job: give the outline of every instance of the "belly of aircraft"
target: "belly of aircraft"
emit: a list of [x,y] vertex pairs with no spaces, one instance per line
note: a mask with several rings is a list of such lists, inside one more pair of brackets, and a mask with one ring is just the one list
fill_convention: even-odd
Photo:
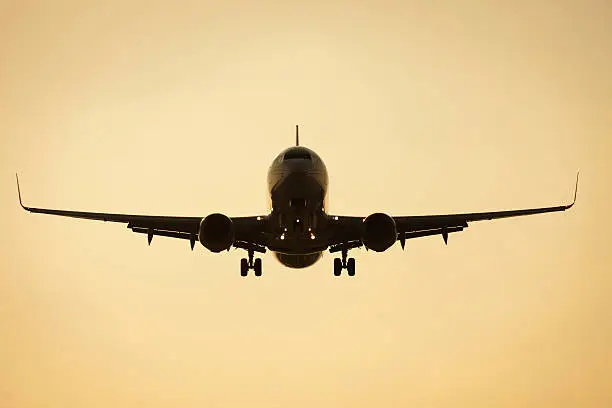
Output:
[[315,263],[321,258],[322,254],[321,252],[314,253],[308,254],[303,254],[297,255],[274,252],[275,257],[281,262],[284,266],[292,268],[305,268],[311,266]]

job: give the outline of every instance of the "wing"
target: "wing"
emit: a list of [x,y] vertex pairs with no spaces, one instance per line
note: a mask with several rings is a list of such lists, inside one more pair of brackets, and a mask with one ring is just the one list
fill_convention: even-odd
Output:
[[[29,212],[62,216],[75,218],[122,223],[126,224],[133,232],[147,234],[149,245],[154,235],[190,240],[192,251],[198,238],[199,227],[203,217],[161,216],[126,214],[75,211],[29,207],[23,205],[19,184],[17,176],[17,184],[19,200],[21,207]],[[231,217],[235,227],[235,247],[253,247],[260,252],[265,251],[265,233],[262,229],[261,217],[255,216],[251,217]]]
[[[577,174],[573,201],[569,204],[557,206],[535,208],[488,212],[435,215],[401,216],[393,217],[397,230],[397,237],[403,249],[406,239],[435,235],[442,235],[445,243],[447,243],[449,233],[461,231],[468,226],[469,222],[488,220],[563,211],[571,208],[575,203],[577,195],[578,179]],[[332,235],[330,241],[330,251],[335,252],[343,247],[350,248],[361,246],[361,227],[364,217],[332,217]]]

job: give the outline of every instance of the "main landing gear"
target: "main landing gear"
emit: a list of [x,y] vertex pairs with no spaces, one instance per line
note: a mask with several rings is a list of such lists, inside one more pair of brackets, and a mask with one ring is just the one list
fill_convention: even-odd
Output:
[[243,277],[247,276],[249,269],[253,269],[255,276],[262,276],[262,262],[260,258],[253,259],[254,255],[254,251],[252,249],[248,249],[248,259],[242,257],[240,267],[240,272]]
[[346,268],[349,276],[355,276],[355,259],[349,257],[347,261],[348,249],[342,249],[342,258],[334,258],[334,276],[340,276],[342,269]]

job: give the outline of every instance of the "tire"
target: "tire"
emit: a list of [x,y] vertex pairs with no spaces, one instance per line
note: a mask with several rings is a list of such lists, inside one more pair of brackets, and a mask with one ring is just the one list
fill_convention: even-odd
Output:
[[353,258],[349,258],[347,262],[347,271],[349,276],[354,276],[355,274],[355,259]]
[[259,276],[258,277],[262,275],[262,262],[261,258],[256,258],[254,261],[254,265],[253,269],[254,269],[255,276]]
[[334,275],[336,276],[340,276],[342,269],[342,262],[340,258],[335,258],[334,261]]
[[248,261],[246,258],[242,258],[241,260],[240,267],[240,273],[243,277],[247,276],[249,267],[248,265]]

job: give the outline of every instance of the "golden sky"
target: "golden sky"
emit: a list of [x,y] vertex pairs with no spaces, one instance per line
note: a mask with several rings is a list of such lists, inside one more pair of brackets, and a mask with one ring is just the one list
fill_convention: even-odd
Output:
[[[3,2],[0,6],[0,215],[2,254],[0,261],[0,406],[4,408],[57,407],[339,407],[612,407],[612,291],[610,239],[612,92],[612,7],[606,1],[496,2],[271,2],[55,2]],[[575,171],[582,171],[577,204],[570,212],[471,224],[465,232],[451,235],[447,248],[439,237],[408,241],[405,253],[397,245],[381,255],[356,249],[357,277],[333,278],[330,254],[308,270],[287,270],[266,253],[262,279],[239,277],[240,250],[214,255],[199,246],[192,254],[186,241],[156,237],[151,246],[121,225],[29,214],[18,207],[13,173],[19,170],[25,204],[71,209],[165,215],[257,215],[266,211],[265,178],[271,159],[294,142],[293,125],[301,124],[301,143],[320,153],[330,172],[330,212],[364,216],[377,210],[399,215],[495,210],[560,204],[571,200]]]

